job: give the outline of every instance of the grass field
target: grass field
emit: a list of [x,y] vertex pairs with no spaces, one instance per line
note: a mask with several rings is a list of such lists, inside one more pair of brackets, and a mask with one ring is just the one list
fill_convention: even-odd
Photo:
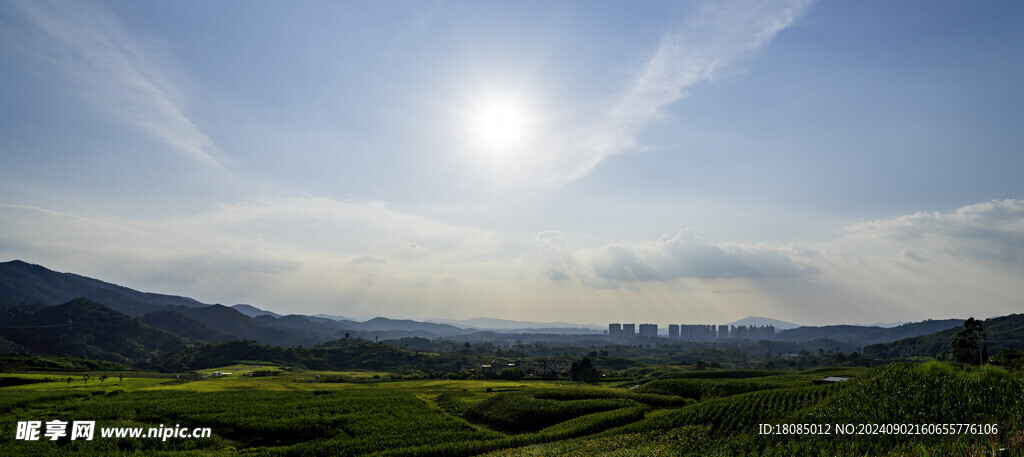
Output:
[[[553,455],[1022,455],[1024,404],[1022,375],[992,368],[965,369],[938,363],[801,371],[655,371],[635,379],[601,383],[528,380],[402,380],[383,372],[293,372],[279,366],[246,362],[186,375],[143,373],[87,373],[11,373],[0,375],[0,454],[7,455],[134,455],[390,455],[394,456]],[[15,440],[18,421],[94,421],[97,427],[210,427],[210,438],[100,438],[89,441],[67,439],[31,441]],[[997,434],[812,436],[791,434],[758,435],[759,424],[792,424],[948,423],[996,424]],[[826,375],[850,375],[854,379],[835,385],[812,385]],[[274,374],[260,377],[244,376],[255,369]],[[216,377],[209,375],[215,371],[232,373]]]

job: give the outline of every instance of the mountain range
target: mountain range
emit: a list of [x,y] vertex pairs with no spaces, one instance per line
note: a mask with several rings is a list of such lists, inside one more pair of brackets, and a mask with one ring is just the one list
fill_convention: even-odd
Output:
[[[470,340],[497,339],[524,333],[574,335],[584,338],[601,338],[600,327],[561,322],[548,323],[484,318],[427,322],[379,317],[360,322],[339,316],[282,315],[245,304],[231,306],[205,304],[187,297],[142,292],[80,275],[56,272],[40,266],[16,260],[0,263],[0,353],[33,352],[91,358],[129,364],[166,352],[203,343],[216,344],[240,339],[277,347],[312,347],[330,340],[360,339],[374,341],[410,338]],[[748,317],[729,325],[774,325],[778,330],[774,340],[782,342],[824,340],[857,345],[887,344],[908,338],[925,338],[902,346],[872,347],[879,353],[903,355],[925,353],[946,344],[963,320],[928,320],[889,328],[847,325],[810,327],[762,317]],[[996,327],[996,331],[1009,342],[1013,331]],[[939,344],[929,339],[931,334],[941,335]]]

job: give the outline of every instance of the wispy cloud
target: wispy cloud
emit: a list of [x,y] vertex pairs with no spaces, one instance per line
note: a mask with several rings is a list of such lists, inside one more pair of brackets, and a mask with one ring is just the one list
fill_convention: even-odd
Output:
[[14,9],[34,33],[28,34],[22,39],[35,41],[24,44],[70,78],[71,83],[82,97],[125,122],[151,135],[186,157],[213,168],[223,168],[226,160],[212,140],[184,113],[182,100],[160,60],[160,47],[132,33],[103,6],[86,1],[76,2],[36,1],[14,1]]
[[790,278],[818,274],[819,270],[814,266],[792,259],[803,254],[798,248],[745,245],[718,245],[707,242],[691,231],[681,231],[672,236],[667,235],[655,240],[635,243],[617,242],[594,248],[571,250],[560,232],[548,231],[537,234],[537,250],[532,256],[543,263],[542,271],[550,279],[563,280],[575,277],[587,286],[601,288],[613,287],[619,282],[652,281],[672,281],[685,278],[696,279],[725,279],[732,278],[755,279]]
[[546,148],[545,155],[532,163],[532,173],[542,176],[544,186],[557,187],[588,175],[596,165],[606,158],[638,147],[637,135],[643,127],[656,118],[663,107],[685,97],[691,88],[701,83],[715,81],[739,61],[771,41],[779,32],[792,24],[811,4],[811,0],[768,1],[757,0],[740,0],[724,2],[707,2],[699,10],[699,14],[677,28],[665,33],[658,47],[627,88],[616,97],[614,103],[594,121],[565,136],[560,143]]

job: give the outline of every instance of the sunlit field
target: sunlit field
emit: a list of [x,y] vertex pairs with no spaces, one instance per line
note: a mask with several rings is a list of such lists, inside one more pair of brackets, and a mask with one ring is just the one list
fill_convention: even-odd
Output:
[[[386,372],[290,372],[271,364],[238,364],[186,375],[138,373],[89,373],[86,380],[82,374],[4,374],[5,384],[26,383],[0,388],[3,433],[0,443],[7,454],[49,455],[58,450],[83,455],[108,455],[115,452],[145,455],[443,455],[460,456],[481,455],[804,455],[824,453],[884,455],[1021,455],[1022,375],[995,368],[964,369],[937,362],[918,366],[899,364],[876,368],[826,368],[797,372],[664,369],[635,378],[588,384],[563,380],[402,380]],[[13,439],[17,421],[94,420],[97,427],[210,427],[213,436],[199,439],[99,438],[89,441],[67,439],[31,441]],[[791,434],[759,435],[759,424],[996,423],[997,434],[820,436]],[[851,381],[828,385],[812,384],[826,375],[851,376]],[[249,377],[254,368],[272,374]]]

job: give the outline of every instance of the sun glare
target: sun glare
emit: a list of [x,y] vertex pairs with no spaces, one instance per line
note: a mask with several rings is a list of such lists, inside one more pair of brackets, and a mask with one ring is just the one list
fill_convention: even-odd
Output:
[[529,135],[530,116],[524,107],[512,100],[497,98],[484,99],[470,112],[468,126],[475,146],[491,152],[506,152],[523,145]]

